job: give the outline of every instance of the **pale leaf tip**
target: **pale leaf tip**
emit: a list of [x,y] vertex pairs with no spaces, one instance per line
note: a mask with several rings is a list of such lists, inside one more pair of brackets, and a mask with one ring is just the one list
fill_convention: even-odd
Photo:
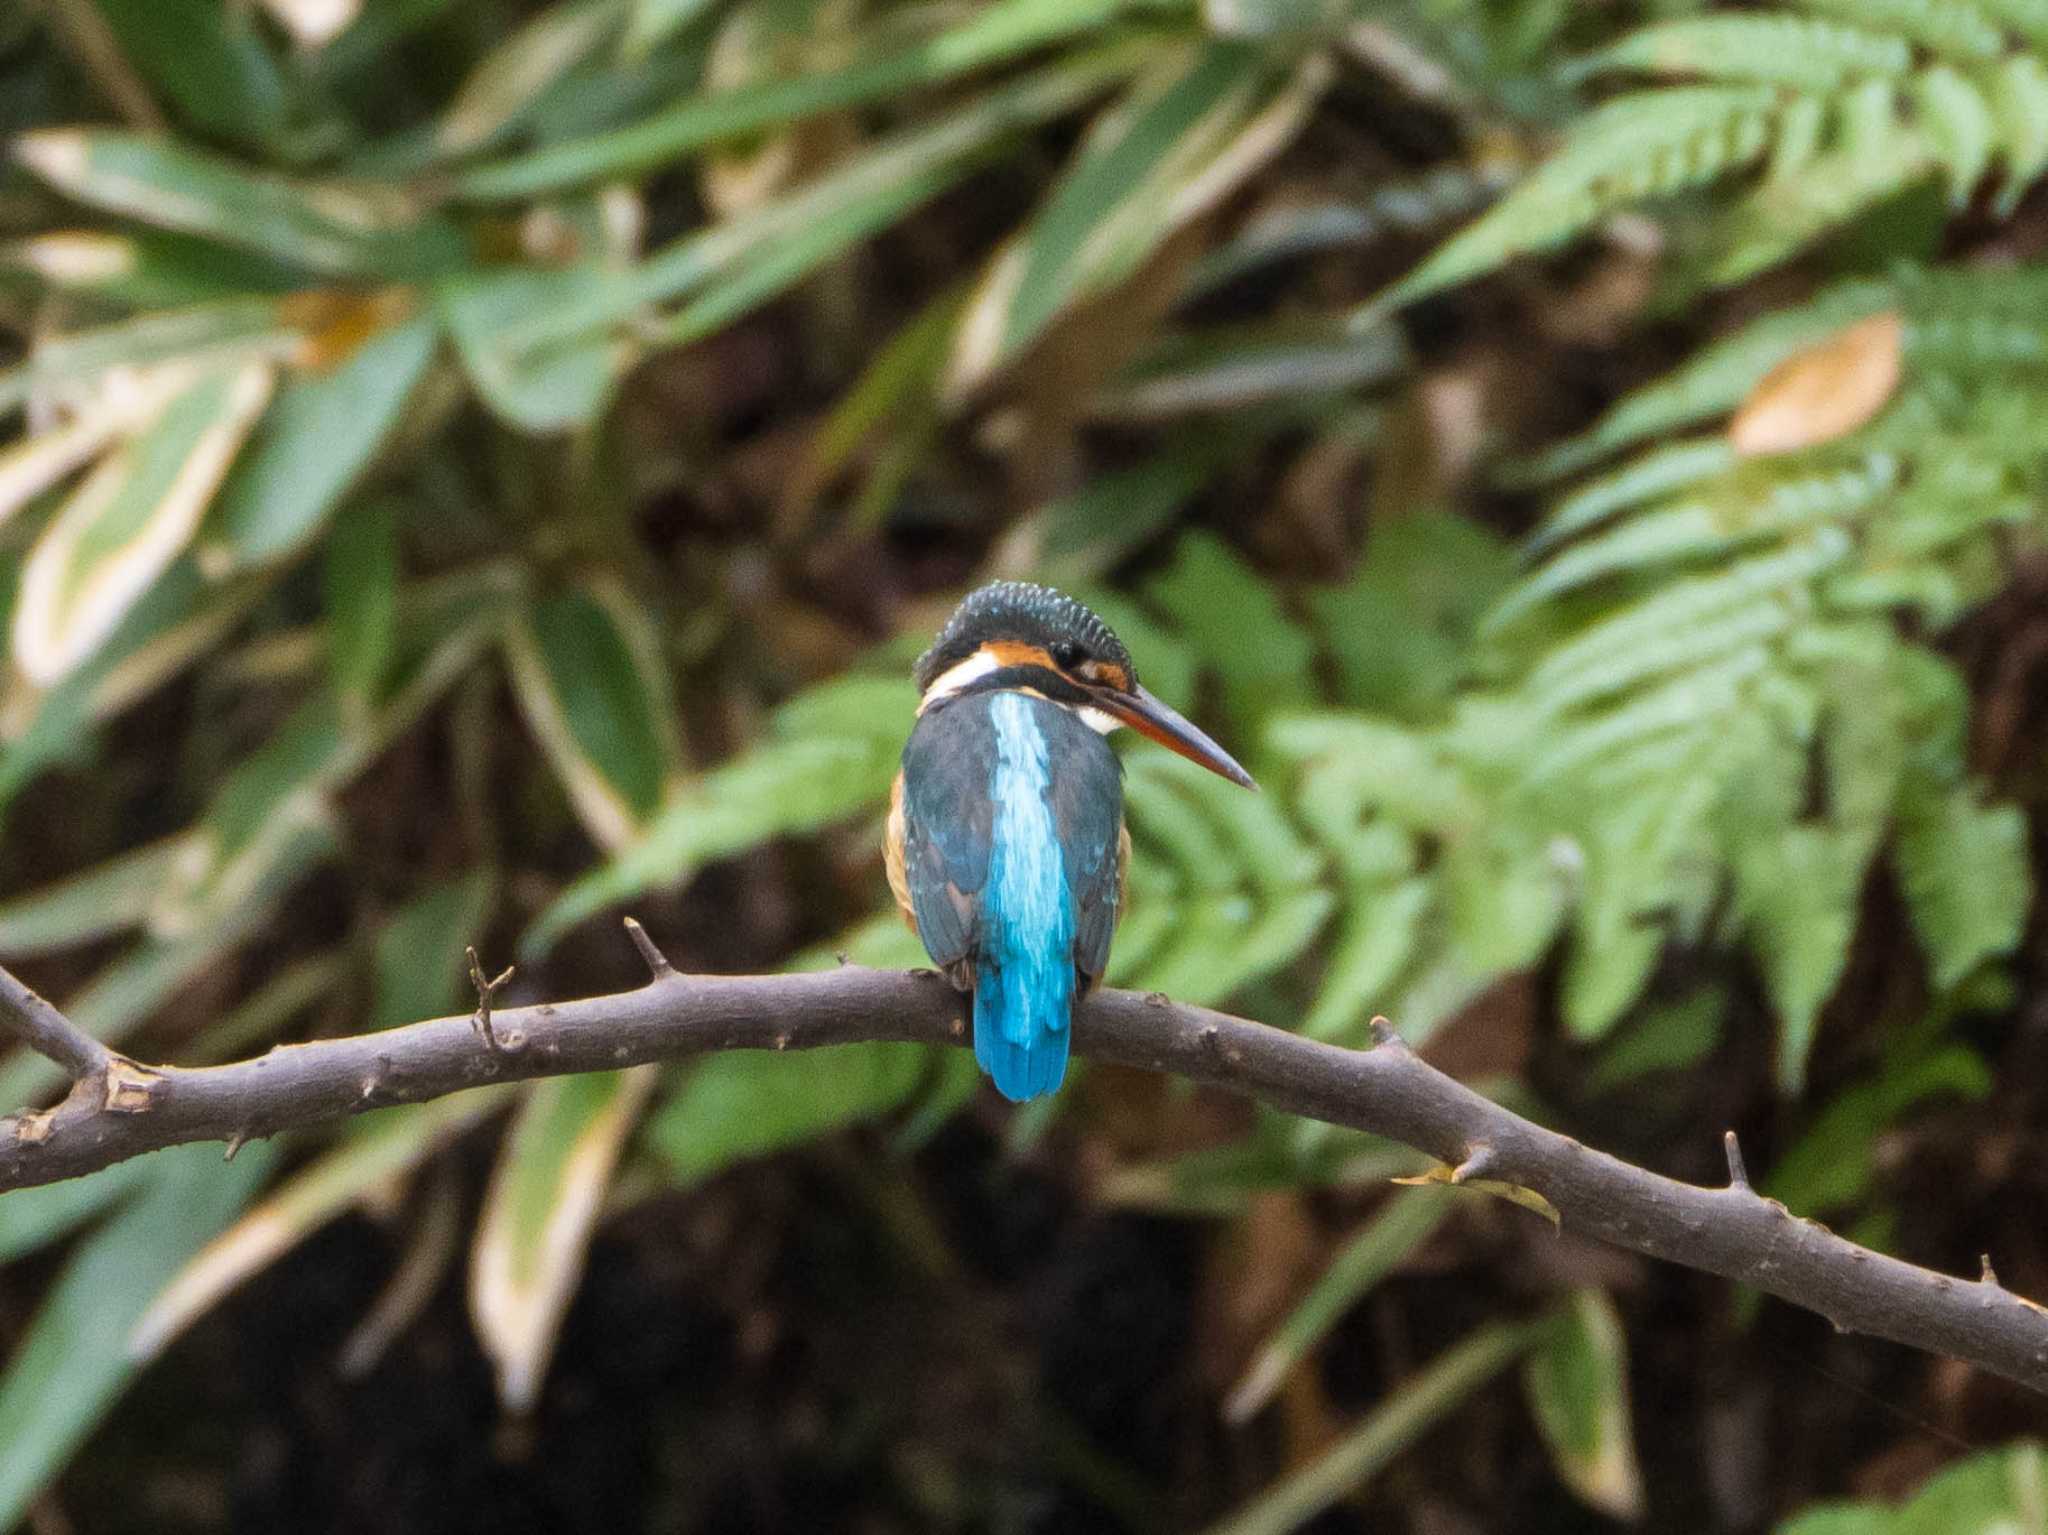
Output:
[[72,188],[84,182],[90,171],[90,139],[85,130],[72,128],[34,130],[20,135],[13,144],[13,155],[25,168],[59,188]]

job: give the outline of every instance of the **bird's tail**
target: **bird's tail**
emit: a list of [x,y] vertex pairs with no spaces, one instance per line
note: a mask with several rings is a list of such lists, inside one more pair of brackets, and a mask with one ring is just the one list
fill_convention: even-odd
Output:
[[1024,1101],[1056,1092],[1062,1082],[1069,1053],[1071,1012],[1076,979],[1072,965],[1062,953],[1053,964],[982,962],[977,971],[973,1021],[976,1059],[1002,1095],[1013,1101]]

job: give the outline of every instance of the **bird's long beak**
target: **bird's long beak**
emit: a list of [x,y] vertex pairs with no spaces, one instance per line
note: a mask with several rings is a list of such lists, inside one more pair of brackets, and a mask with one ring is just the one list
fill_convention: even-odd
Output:
[[1205,732],[1139,684],[1129,691],[1104,689],[1098,695],[1104,708],[1140,733],[1183,756],[1246,788],[1258,788],[1250,774]]

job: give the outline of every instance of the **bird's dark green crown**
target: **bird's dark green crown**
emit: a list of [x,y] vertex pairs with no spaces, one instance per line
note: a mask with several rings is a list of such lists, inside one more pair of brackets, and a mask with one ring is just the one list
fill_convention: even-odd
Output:
[[1127,649],[1103,620],[1085,605],[1052,588],[1018,581],[1004,581],[982,586],[964,599],[927,651],[918,659],[912,672],[920,691],[990,643],[1011,642],[1043,648],[1063,671],[1071,671],[1090,662],[1121,670],[1127,688],[1136,686],[1136,674]]

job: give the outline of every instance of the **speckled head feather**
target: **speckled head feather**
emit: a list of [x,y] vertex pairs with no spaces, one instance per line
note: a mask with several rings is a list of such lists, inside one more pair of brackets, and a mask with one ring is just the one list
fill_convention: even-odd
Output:
[[988,584],[967,595],[929,648],[917,661],[912,673],[920,690],[929,689],[933,681],[992,641],[1013,641],[1053,648],[1062,642],[1076,647],[1083,661],[1091,659],[1120,667],[1135,687],[1136,674],[1126,647],[1091,609],[1053,588],[1023,582],[1007,581]]

